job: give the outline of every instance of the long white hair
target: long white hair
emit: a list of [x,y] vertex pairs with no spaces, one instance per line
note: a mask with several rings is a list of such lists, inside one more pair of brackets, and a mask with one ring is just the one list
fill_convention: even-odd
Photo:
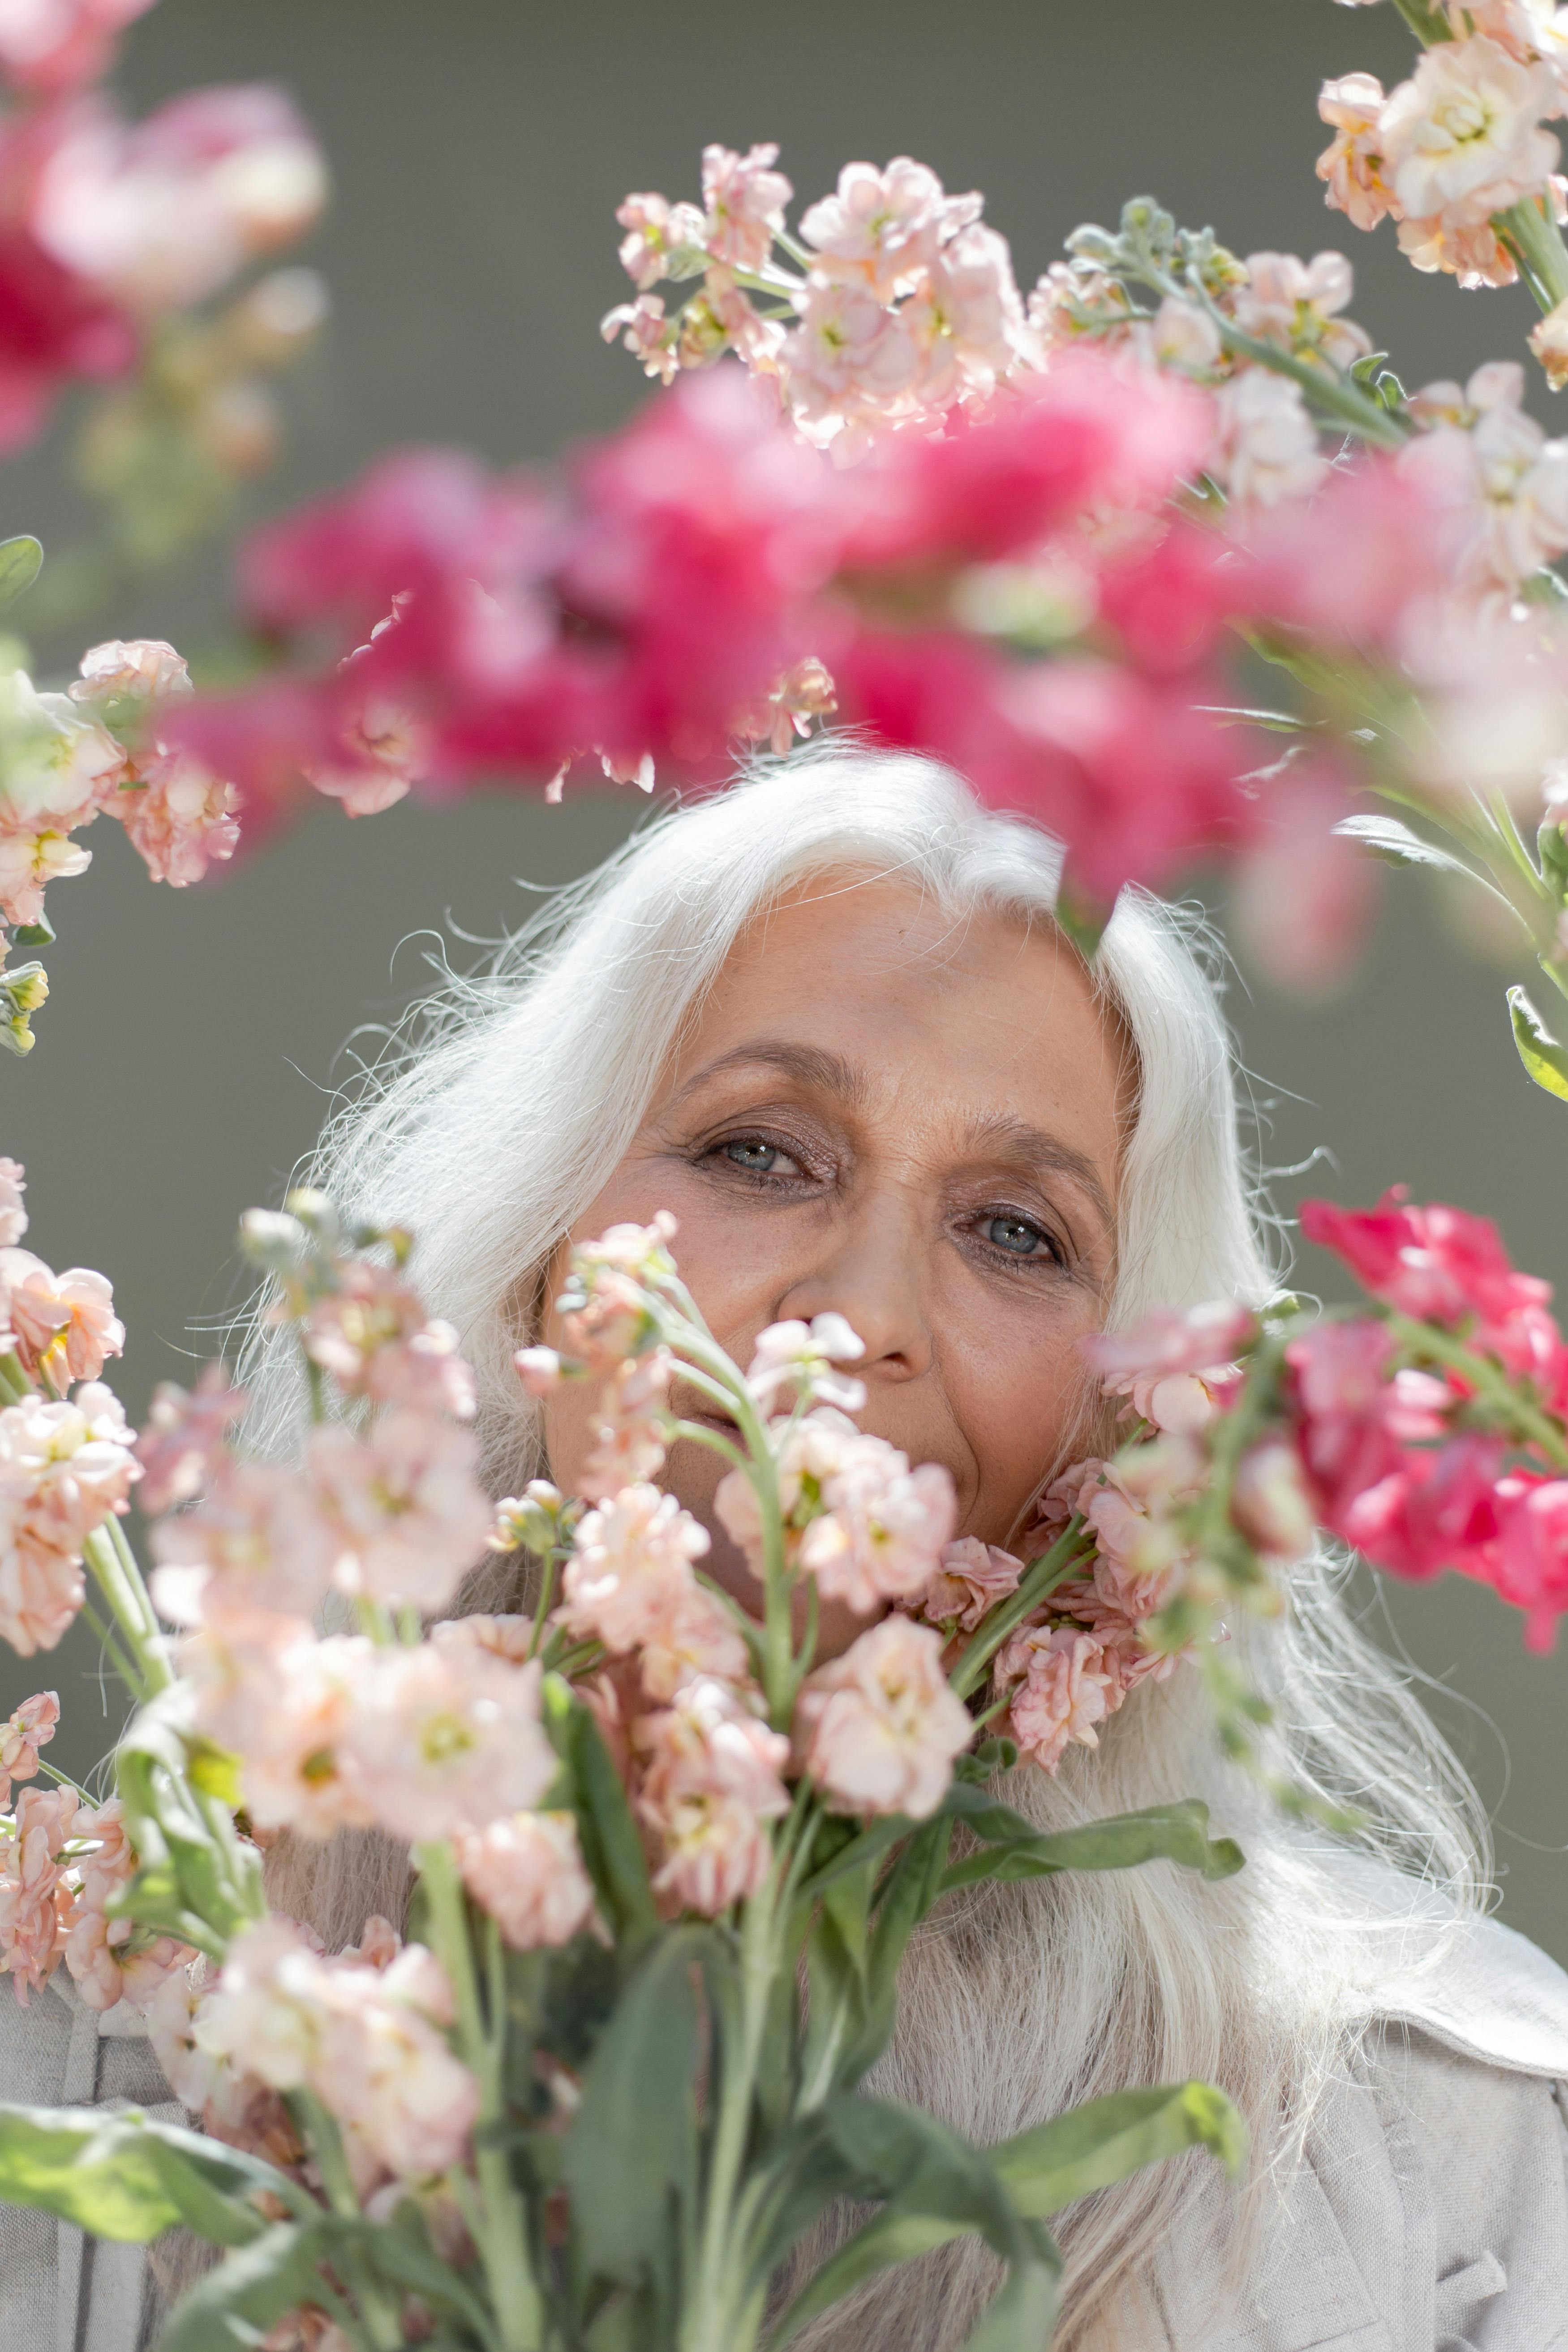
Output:
[[[910,1947],[895,2041],[871,2087],[937,2111],[981,2143],[1005,2137],[1083,2098],[1141,2084],[1203,2076],[1231,2094],[1253,2131],[1252,2228],[1372,2003],[1380,1929],[1405,1918],[1422,1883],[1450,1916],[1480,1900],[1484,1838],[1461,1777],[1394,1670],[1358,1634],[1340,1591],[1343,1571],[1325,1557],[1299,1571],[1288,1615],[1236,1643],[1276,1706],[1265,1759],[1271,1770],[1362,1810],[1361,1850],[1283,1816],[1256,1781],[1219,1758],[1196,1673],[1141,1689],[1091,1752],[1074,1748],[1056,1778],[1020,1769],[1007,1794],[1045,1827],[1196,1795],[1246,1846],[1248,1868],[1215,1886],[1165,1865],[976,1891],[942,1907]],[[984,812],[962,781],[931,761],[829,740],[751,772],[728,792],[654,820],[594,875],[563,891],[475,978],[419,1010],[384,1064],[334,1118],[308,1172],[352,1218],[401,1223],[416,1234],[416,1275],[433,1310],[454,1322],[477,1373],[486,1470],[498,1495],[546,1469],[540,1421],[511,1369],[514,1350],[534,1334],[552,1253],[626,1153],[671,1051],[742,930],[784,894],[826,877],[897,878],[960,924],[984,911],[1053,929],[1061,853],[1038,829]],[[1131,1051],[1134,1088],[1122,1146],[1113,1324],[1157,1305],[1268,1297],[1278,1281],[1237,1124],[1232,1050],[1202,925],[1141,891],[1124,891],[1091,964],[1092,982]],[[1188,2156],[1084,2201],[1065,2217],[1065,2343],[1129,2342],[1157,2247],[1178,2230],[1208,2242],[1215,2211],[1208,2159]],[[987,2258],[966,2241],[879,2283],[805,2339],[837,2352],[938,2352],[961,2339],[993,2277]],[[348,1842],[280,1865],[276,1900],[309,1905],[325,1934],[350,1940],[370,1909],[395,1907],[403,1863],[373,1842]],[[258,1364],[276,1440],[294,1410],[277,1370]],[[507,1606],[494,1576],[471,1586],[468,1606]]]

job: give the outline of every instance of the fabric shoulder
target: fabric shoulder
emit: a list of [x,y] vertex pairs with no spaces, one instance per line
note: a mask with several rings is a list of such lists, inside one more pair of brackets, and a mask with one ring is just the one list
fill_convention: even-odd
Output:
[[1413,2027],[1447,2050],[1500,2070],[1568,2083],[1568,1973],[1526,1937],[1494,1919],[1456,1920],[1439,1936],[1426,1958],[1382,1978],[1375,1989],[1372,2011],[1378,2024]]

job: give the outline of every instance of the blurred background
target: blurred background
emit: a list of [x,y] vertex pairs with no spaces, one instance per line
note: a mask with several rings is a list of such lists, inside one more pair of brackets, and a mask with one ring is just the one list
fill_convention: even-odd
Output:
[[[252,503],[260,514],[342,479],[388,443],[463,443],[495,461],[539,460],[620,420],[647,393],[633,362],[599,341],[598,318],[625,294],[612,209],[629,188],[695,196],[701,144],[775,139],[803,203],[828,189],[844,160],[914,153],[955,190],[982,186],[1026,289],[1073,227],[1145,191],[1239,250],[1343,248],[1358,273],[1354,310],[1410,387],[1521,350],[1533,314],[1521,290],[1472,295],[1410,270],[1385,229],[1366,237],[1321,207],[1316,90],[1323,76],[1367,68],[1391,84],[1409,71],[1410,42],[1392,7],[1353,15],[1326,0],[1125,0],[1111,13],[1054,0],[794,0],[788,13],[709,0],[653,11],[626,0],[163,0],[129,36],[119,85],[133,110],[195,83],[268,78],[286,84],[325,142],[337,193],[308,258],[329,278],[335,315],[317,351],[286,388],[289,455]],[[27,1163],[33,1244],[49,1262],[106,1270],[132,1337],[116,1384],[137,1419],[156,1379],[188,1376],[205,1350],[199,1328],[243,1294],[232,1235],[246,1204],[276,1200],[340,1085],[446,957],[459,970],[547,888],[596,863],[644,813],[638,795],[573,793],[562,808],[499,794],[437,810],[407,805],[351,825],[331,808],[228,877],[181,893],[153,887],[118,827],[95,826],[91,872],[51,891],[50,997],[33,1058],[1,1069],[0,1147]],[[1497,1217],[1517,1258],[1568,1291],[1568,1113],[1528,1085],[1509,1044],[1501,971],[1462,945],[1413,877],[1393,876],[1371,950],[1348,992],[1322,1005],[1283,1002],[1243,976],[1230,1001],[1274,1203],[1286,1214],[1307,1189],[1363,1202],[1393,1181]],[[1561,1747],[1568,1659],[1525,1656],[1515,1615],[1452,1577],[1429,1590],[1365,1593],[1374,1630],[1430,1680],[1430,1701],[1495,1811],[1503,1916],[1568,1962],[1568,1795]],[[113,1737],[117,1701],[80,1627],[48,1661],[0,1660],[0,1713],[41,1683],[58,1684],[68,1718],[50,1757],[82,1773]],[[165,635],[195,653],[221,625],[226,563],[221,551],[115,605],[114,634]],[[6,469],[4,527],[60,543],[79,533],[57,436]],[[37,649],[47,670],[74,666],[81,633]],[[1331,1285],[1332,1268],[1305,1253],[1301,1285]]]

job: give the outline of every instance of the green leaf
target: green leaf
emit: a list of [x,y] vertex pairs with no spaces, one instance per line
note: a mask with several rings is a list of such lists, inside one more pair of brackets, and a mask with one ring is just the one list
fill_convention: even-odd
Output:
[[1474,866],[1439,845],[1430,843],[1395,818],[1381,813],[1355,814],[1338,822],[1332,829],[1337,835],[1352,839],[1380,857],[1395,864],[1427,866],[1456,875],[1489,889],[1505,905],[1510,903]]
[[321,2300],[323,2286],[320,2267],[327,2235],[322,2224],[278,2224],[202,2278],[178,2303],[160,2339],[158,2352],[254,2352],[258,2342],[280,2319],[301,2305]]
[[1026,1837],[1000,1843],[955,1862],[944,1874],[943,1891],[990,1878],[1004,1882],[1044,1875],[1065,1870],[1105,1870],[1132,1867],[1152,1860],[1168,1860],[1214,1881],[1232,1875],[1245,1864],[1242,1851],[1228,1838],[1211,1842],[1207,1836],[1208,1807],[1200,1801],[1187,1800],[1088,1823],[1079,1828],[1051,1833],[1030,1832]]
[[44,560],[44,549],[36,537],[21,533],[0,541],[0,608],[6,607],[23,594],[37,579]]
[[1079,2198],[1121,2180],[1145,2166],[1197,2145],[1208,2147],[1235,2179],[1246,2165],[1247,2128],[1229,2099],[1208,2084],[1191,2081],[1176,2086],[1123,2092],[1089,2102],[987,2151],[1020,2213],[1043,2219]]
[[299,2193],[288,2179],[265,2163],[176,2126],[156,2121],[133,2109],[118,2113],[0,2105],[0,2200],[46,2210],[97,2236],[129,2242],[148,2242],[171,2228],[183,2224],[210,2242],[237,2247],[258,2236],[266,2225],[250,2200],[261,2189],[296,2204]]
[[588,2273],[633,2286],[670,2251],[673,2203],[689,2200],[695,2184],[697,2162],[696,2076],[699,2049],[694,1968],[711,1959],[715,1939],[707,1929],[685,1927],[663,1937],[628,1985],[599,2041],[585,2076],[583,2097],[566,2142],[564,2168],[577,2250]]
[[636,1945],[655,1936],[659,1925],[640,1834],[618,1775],[590,1711],[559,1675],[545,1675],[542,1692],[545,1724],[571,1780],[570,1795],[584,1859],[619,1940]]
[[1537,1086],[1560,1098],[1568,1100],[1568,1051],[1552,1037],[1522,987],[1510,987],[1507,997],[1515,1043],[1523,1068]]

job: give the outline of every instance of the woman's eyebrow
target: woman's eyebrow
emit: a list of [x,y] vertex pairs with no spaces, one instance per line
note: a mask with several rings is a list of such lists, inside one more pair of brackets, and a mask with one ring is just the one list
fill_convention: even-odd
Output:
[[1090,1200],[1108,1230],[1114,1230],[1114,1211],[1103,1182],[1092,1160],[1074,1148],[1028,1123],[1008,1114],[989,1114],[971,1123],[968,1132],[968,1146],[973,1151],[993,1154],[1031,1171],[1047,1170],[1065,1175],[1076,1181]]
[[740,1045],[703,1066],[680,1087],[673,1099],[672,1108],[718,1076],[735,1068],[752,1066],[777,1071],[811,1088],[835,1097],[854,1108],[863,1105],[868,1093],[863,1075],[847,1059],[827,1050],[784,1041],[763,1039]]

